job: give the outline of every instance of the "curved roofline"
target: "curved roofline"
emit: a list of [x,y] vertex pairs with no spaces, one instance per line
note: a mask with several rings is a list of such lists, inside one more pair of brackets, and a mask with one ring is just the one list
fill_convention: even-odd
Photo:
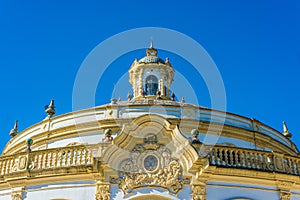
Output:
[[[199,109],[199,111],[205,111],[216,114],[221,114],[225,119],[229,119],[230,115],[233,119],[237,119],[241,121],[245,120],[246,121],[251,122],[264,127],[277,134],[277,139],[273,137],[272,138],[278,141],[289,148],[293,149],[292,147],[296,148],[297,153],[298,151],[296,146],[290,139],[285,137],[282,133],[270,126],[258,120],[229,112],[217,110],[193,104],[187,104],[189,103],[182,104],[179,102],[160,100],[154,100],[155,103],[150,105],[147,101],[139,100],[135,101],[129,101],[131,102],[126,101],[118,102],[118,104],[106,104],[89,108],[83,109],[62,114],[49,119],[47,118],[35,124],[34,124],[19,132],[19,134],[9,140],[5,146],[2,152],[3,153],[11,143],[14,143],[14,141],[18,141],[23,133],[28,132],[32,132],[41,125],[46,122],[52,122],[64,117],[71,117],[74,115],[83,114],[87,112],[93,112],[97,110],[102,110],[100,109],[106,110],[117,107],[122,108],[138,107],[160,106],[164,106],[178,108],[184,108],[191,107],[195,109]],[[246,129],[242,127],[234,126],[235,127],[246,130],[253,131],[255,130]],[[223,124],[230,127],[234,125],[227,124]],[[287,142],[283,144],[281,140]],[[182,116],[176,118],[182,119]],[[291,144],[289,146],[285,144],[287,143]],[[259,132],[261,135],[265,133]],[[204,120],[199,119],[200,122]]]

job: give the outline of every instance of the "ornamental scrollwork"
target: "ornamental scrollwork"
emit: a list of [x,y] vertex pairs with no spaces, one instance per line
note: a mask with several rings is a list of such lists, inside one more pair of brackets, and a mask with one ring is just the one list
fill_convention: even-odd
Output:
[[144,140],[144,144],[140,144],[135,147],[130,154],[130,158],[123,161],[120,166],[119,177],[110,179],[112,184],[118,184],[119,188],[126,194],[131,192],[135,189],[141,187],[152,186],[156,186],[164,188],[175,194],[179,192],[183,188],[184,184],[189,184],[189,179],[183,178],[182,175],[182,168],[178,160],[171,158],[171,151],[163,145],[157,143],[155,136],[151,135]]
[[14,172],[28,170],[28,169],[30,170],[34,168],[34,162],[32,162],[28,156],[29,155],[23,155],[13,160],[14,162],[14,163],[11,168],[11,172]]

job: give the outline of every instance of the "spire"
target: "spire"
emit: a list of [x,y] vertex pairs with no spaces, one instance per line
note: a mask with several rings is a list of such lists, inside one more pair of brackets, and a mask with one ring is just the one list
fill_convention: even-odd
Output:
[[50,104],[45,106],[45,111],[47,115],[48,118],[50,118],[54,115],[56,114],[54,103],[54,102],[53,98],[50,102]]
[[285,121],[283,121],[283,135],[286,137],[291,138],[292,136],[292,135],[289,131]]
[[155,48],[153,46],[153,41],[151,39],[150,45],[150,49],[151,49]]
[[14,126],[12,130],[11,128],[10,135],[12,137],[13,137],[17,135],[18,133],[18,120],[16,120]]

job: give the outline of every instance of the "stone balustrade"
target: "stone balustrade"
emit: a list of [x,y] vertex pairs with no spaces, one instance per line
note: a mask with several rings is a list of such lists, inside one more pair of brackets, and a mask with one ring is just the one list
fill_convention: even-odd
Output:
[[286,173],[284,174],[300,175],[300,157],[294,157],[278,153],[255,150],[245,149],[233,147],[214,146],[208,155],[209,164],[214,166],[235,168],[250,169],[262,171],[275,172]]
[[[13,155],[5,156],[0,156],[0,177],[19,172],[33,172],[41,170],[65,168],[78,167],[86,167],[94,165],[94,157],[100,156],[111,143],[102,143],[88,148],[84,145],[51,149],[42,150],[30,152],[24,152]],[[270,152],[255,150],[232,147],[218,146],[212,147],[207,156],[209,161],[209,165],[214,166],[232,168],[249,169],[270,172],[276,172],[295,175],[300,175],[300,158],[274,152]],[[200,145],[194,145],[196,149],[200,149]]]
[[24,152],[13,155],[0,157],[0,176],[2,176],[17,172],[33,171],[62,168],[70,167],[89,166],[93,166],[93,157],[91,151],[87,148],[82,145],[78,146],[67,147],[52,149],[42,150],[30,152]]

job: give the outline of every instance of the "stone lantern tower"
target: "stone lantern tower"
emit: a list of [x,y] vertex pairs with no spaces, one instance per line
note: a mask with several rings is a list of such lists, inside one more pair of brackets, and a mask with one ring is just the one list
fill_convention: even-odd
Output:
[[146,51],[146,56],[139,60],[135,60],[130,68],[129,73],[130,78],[129,82],[131,83],[133,90],[133,99],[135,100],[144,98],[151,99],[160,98],[158,99],[171,100],[170,93],[170,88],[173,81],[174,74],[174,70],[168,58],[164,61],[157,56],[157,49],[153,48],[153,43],[151,42],[150,47]]

